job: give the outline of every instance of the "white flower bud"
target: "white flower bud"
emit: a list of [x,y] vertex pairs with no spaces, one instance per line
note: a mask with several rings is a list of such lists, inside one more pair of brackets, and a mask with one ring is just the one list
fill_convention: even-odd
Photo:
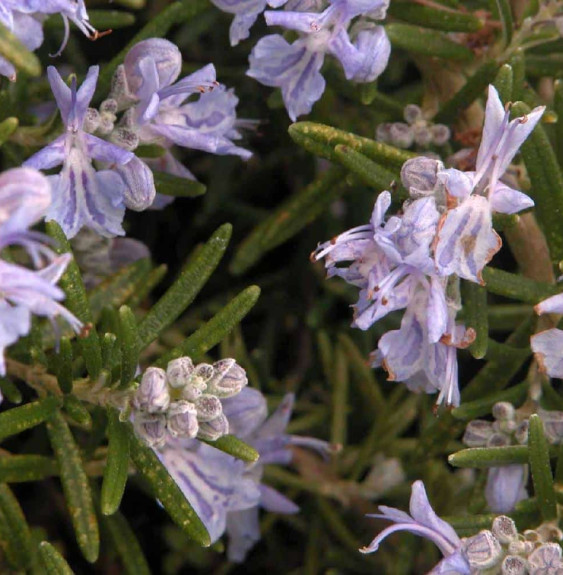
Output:
[[84,119],[83,130],[88,133],[94,133],[98,129],[100,122],[100,116],[99,111],[94,108],[88,108]]
[[540,409],[538,413],[543,423],[545,435],[550,443],[555,444],[560,444],[563,440],[563,412],[559,411],[548,411]]
[[507,544],[518,539],[518,531],[514,521],[509,517],[502,515],[497,517],[493,520],[492,529],[493,533],[500,543]]
[[533,545],[520,539],[515,541],[511,541],[508,546],[508,553],[512,555],[520,555],[520,556],[529,554],[533,549]]
[[392,124],[389,129],[389,135],[391,143],[396,146],[402,148],[409,148],[413,144],[414,138],[413,130],[406,124],[397,122]]
[[199,426],[197,419],[197,410],[194,404],[184,400],[182,400],[171,403],[167,415],[167,422],[168,430],[173,437],[195,438],[198,434]]
[[515,555],[509,555],[504,558],[501,568],[501,575],[525,575],[528,573],[527,566],[528,564],[525,558]]
[[415,122],[423,120],[423,116],[422,111],[420,107],[414,104],[410,104],[405,107],[404,112],[404,117],[405,121],[409,124],[414,124]]
[[100,122],[98,127],[97,132],[102,135],[108,135],[114,130],[115,115],[105,112],[100,114]]
[[534,550],[528,557],[529,571],[530,575],[540,575],[555,574],[559,572],[555,569],[563,567],[561,564],[562,550],[559,544],[553,543],[545,543]]
[[503,555],[503,551],[501,545],[492,533],[486,529],[476,535],[465,540],[463,544],[464,554],[472,568],[481,569],[487,569],[493,566],[499,562]]
[[168,363],[166,371],[166,375],[169,383],[172,388],[180,388],[185,386],[189,382],[194,371],[194,365],[190,357],[181,357],[173,360]]
[[445,125],[441,124],[437,124],[431,127],[432,140],[434,144],[438,146],[442,146],[446,144],[449,140],[451,136],[450,129]]
[[218,361],[213,364],[214,371],[214,375],[207,383],[207,392],[221,398],[226,398],[231,397],[239,393],[248,383],[248,381],[245,370],[231,358],[227,358]]
[[493,433],[489,438],[486,444],[487,447],[502,447],[510,445],[511,443],[510,437],[509,437],[503,433]]
[[529,424],[529,420],[524,420],[519,425],[514,433],[514,437],[519,444],[527,444],[528,440]]
[[380,142],[386,143],[390,143],[391,139],[390,134],[391,123],[383,123],[379,124],[376,130],[376,140]]
[[157,448],[163,445],[166,440],[166,417],[162,414],[156,414],[150,415],[142,413],[136,413],[133,422],[134,429],[138,437],[151,448]]
[[209,422],[200,422],[199,427],[198,438],[205,439],[211,441],[215,441],[224,435],[228,434],[229,430],[229,426],[228,421],[224,414],[221,414],[220,416]]
[[431,130],[426,126],[417,126],[413,128],[414,140],[417,145],[423,147],[428,147],[432,142],[433,136]]
[[401,170],[401,181],[406,189],[410,191],[411,198],[429,194],[433,192],[437,184],[437,173],[444,168],[441,161],[422,156],[411,159],[404,163]]
[[493,434],[492,424],[490,422],[482,420],[473,420],[468,423],[465,430],[464,435],[462,439],[463,443],[469,447],[482,447],[486,445],[489,439]]
[[194,402],[197,410],[197,417],[199,422],[208,422],[214,420],[222,414],[222,405],[220,400],[215,396],[206,393],[197,398]]
[[507,402],[498,402],[493,405],[492,410],[492,414],[494,418],[500,421],[513,420],[515,415],[515,411],[514,407],[511,403]]
[[118,110],[118,104],[116,100],[112,98],[108,98],[102,102],[99,108],[101,112],[107,112],[114,115],[117,114]]
[[133,400],[133,407],[138,410],[145,411],[149,413],[161,413],[167,410],[170,403],[170,395],[164,370],[158,368],[152,367],[147,369],[143,375],[139,386],[135,393]]
[[127,128],[123,127],[119,127],[114,129],[110,136],[109,140],[113,143],[129,151],[134,151],[138,147],[139,143],[139,137],[134,132]]

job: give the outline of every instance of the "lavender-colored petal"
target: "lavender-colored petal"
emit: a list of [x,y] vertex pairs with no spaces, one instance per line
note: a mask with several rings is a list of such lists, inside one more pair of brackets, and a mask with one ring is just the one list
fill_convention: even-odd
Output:
[[563,293],[549,297],[538,304],[534,308],[537,314],[541,315],[547,313],[563,313]]
[[49,66],[47,69],[47,75],[52,91],[54,95],[64,123],[66,126],[68,123],[70,114],[73,106],[71,90],[63,80],[57,70],[54,66]]
[[260,505],[265,509],[270,512],[285,514],[294,514],[299,512],[299,506],[276,490],[266,485],[260,485],[261,498]]
[[135,211],[143,211],[149,207],[154,201],[156,194],[153,175],[150,169],[143,161],[136,157],[132,157],[134,158],[126,164],[121,166],[117,166],[115,170],[121,177],[125,185],[123,196],[123,200],[126,207]]
[[76,101],[72,115],[79,126],[82,126],[86,112],[93,97],[96,87],[99,74],[99,66],[91,66],[88,71],[86,77],[77,91],[76,96]]
[[532,336],[530,341],[532,349],[543,371],[551,377],[559,378],[563,379],[563,331],[555,328],[538,333]]
[[228,419],[231,432],[238,437],[245,438],[249,436],[264,423],[267,417],[267,407],[266,400],[260,391],[249,387],[244,387],[238,395],[222,400],[224,414]]
[[232,512],[228,514],[226,527],[229,540],[227,551],[227,556],[228,560],[236,563],[242,563],[245,559],[248,552],[260,539],[259,511],[257,506],[252,508],[236,512]]
[[282,401],[274,412],[264,423],[257,432],[256,437],[261,438],[276,436],[284,433],[291,417],[295,398],[294,394],[290,393],[285,395]]
[[4,352],[5,348],[14,343],[22,336],[28,335],[31,325],[31,315],[28,309],[22,306],[12,306],[4,299],[0,299],[0,375],[6,375],[6,370],[4,356]]
[[250,13],[248,14],[237,14],[232,21],[229,31],[229,37],[231,46],[236,46],[243,40],[247,39],[250,34],[250,29],[257,20],[259,13]]
[[427,575],[472,575],[471,567],[461,551],[457,551],[441,560]]
[[65,147],[66,135],[61,135],[52,142],[34,154],[23,163],[23,166],[37,169],[48,170],[64,163],[65,156]]
[[445,287],[438,277],[432,276],[430,279],[430,286],[427,310],[427,323],[428,339],[430,343],[437,343],[446,331],[448,323],[448,308],[446,298]]
[[438,180],[444,184],[448,193],[453,196],[463,200],[467,199],[473,190],[474,184],[473,172],[463,172],[453,168],[440,170],[437,175]]
[[83,134],[83,135],[89,156],[98,161],[122,165],[126,164],[134,158],[136,158],[134,154],[116,145],[89,134]]
[[290,46],[281,35],[271,35],[263,38],[256,44],[250,56],[250,67],[247,74],[265,85],[281,87],[283,99],[291,119],[295,121],[298,116],[306,114],[310,112],[314,103],[320,98],[325,88],[325,81],[319,72],[324,60],[324,52],[310,52],[305,42],[300,39]]
[[515,506],[518,502],[528,498],[528,494],[525,487],[528,473],[526,465],[514,465],[502,466],[488,469],[487,482],[485,490],[485,495],[489,509],[494,513],[503,514],[512,512]]
[[481,169],[485,161],[492,156],[498,146],[501,135],[507,124],[508,115],[501,101],[497,91],[493,85],[489,85],[487,102],[485,113],[485,120],[482,134],[482,138],[477,157],[476,164],[477,172]]
[[491,208],[493,212],[508,214],[514,214],[534,206],[534,202],[529,196],[502,183],[497,183],[494,190],[490,194]]
[[437,267],[441,275],[450,275],[454,274],[477,283],[484,284],[481,274],[484,267],[500,248],[502,243],[497,233],[493,230],[490,208],[487,199],[481,196],[471,196],[458,207],[448,211],[438,235],[438,240],[435,250],[435,259]]
[[263,13],[268,26],[281,26],[287,29],[306,33],[307,34],[319,34],[324,24],[325,18],[323,13],[311,13],[285,10],[283,11],[270,11],[268,10]]

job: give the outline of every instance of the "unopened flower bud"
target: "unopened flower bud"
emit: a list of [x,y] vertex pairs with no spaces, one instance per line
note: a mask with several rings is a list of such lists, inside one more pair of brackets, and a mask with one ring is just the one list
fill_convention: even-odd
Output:
[[134,151],[138,147],[139,143],[139,139],[137,135],[132,131],[124,127],[117,127],[111,134],[109,140],[119,146],[129,151]]
[[228,421],[224,414],[222,414],[211,421],[199,423],[199,427],[198,438],[205,439],[211,441],[215,441],[224,435],[229,434],[229,426]]
[[97,132],[102,135],[108,135],[112,132],[114,128],[115,117],[113,114],[105,113],[101,113],[100,116],[100,122],[98,127]]
[[428,147],[432,143],[433,137],[431,130],[425,126],[417,126],[413,128],[414,142],[419,146],[424,147]]
[[391,139],[390,134],[390,129],[392,125],[391,123],[383,123],[379,124],[376,130],[376,140],[380,142],[386,143],[390,143]]
[[197,411],[197,417],[199,422],[206,422],[214,420],[222,414],[222,405],[220,400],[216,396],[205,393],[194,401]]
[[431,127],[432,140],[434,144],[438,146],[442,146],[446,144],[449,140],[451,136],[450,129],[445,125],[441,124],[437,124]]
[[245,370],[231,358],[227,358],[218,361],[213,364],[214,374],[207,384],[207,392],[221,398],[231,397],[239,393],[248,383],[248,381]]
[[540,536],[542,541],[546,542],[559,541],[563,538],[563,533],[556,525],[549,523],[544,523],[536,529]]
[[516,440],[519,444],[527,444],[528,439],[529,425],[529,421],[524,419],[520,424],[515,431],[514,436]]
[[164,370],[158,368],[152,367],[147,369],[143,375],[139,386],[135,393],[133,400],[133,405],[135,409],[152,413],[161,413],[167,410],[170,403],[170,395]]
[[522,540],[516,540],[510,542],[508,546],[508,553],[514,555],[526,555],[533,550],[533,544]]
[[199,426],[197,418],[197,411],[196,406],[192,403],[184,400],[180,400],[171,403],[167,415],[167,422],[168,430],[173,437],[195,438],[198,434]]
[[526,541],[531,541],[529,542],[536,543],[541,542],[541,537],[539,533],[535,530],[526,530],[522,533]]
[[476,535],[465,540],[463,546],[464,550],[464,554],[472,568],[481,569],[487,569],[498,563],[503,555],[503,551],[501,545],[492,533],[486,529]]
[[98,111],[94,108],[88,108],[85,115],[83,126],[83,130],[88,133],[94,133],[98,128],[100,124],[100,115]]
[[489,438],[486,444],[487,447],[502,447],[507,446],[511,444],[510,438],[503,433],[493,433]]
[[394,145],[401,148],[409,148],[413,144],[414,138],[413,130],[406,124],[397,122],[392,124],[389,129],[390,142]]
[[195,368],[193,363],[190,357],[185,356],[173,360],[168,363],[166,371],[166,375],[169,383],[172,388],[180,388],[185,386],[190,380]]
[[214,374],[214,369],[212,365],[204,363],[201,363],[196,366],[192,375],[192,382],[202,383],[207,385],[208,382]]
[[473,420],[467,424],[464,435],[462,439],[463,443],[469,447],[481,447],[487,444],[488,440],[493,434],[492,424],[490,422],[482,420]]
[[165,443],[166,437],[166,417],[162,414],[152,414],[136,413],[133,422],[134,429],[138,437],[151,448],[156,448],[161,446]]
[[550,573],[559,573],[555,569],[561,566],[562,549],[557,543],[545,543],[533,551],[528,557],[529,571],[530,575],[542,575]]
[[511,403],[507,402],[498,402],[493,405],[492,410],[492,414],[495,419],[499,420],[510,420],[514,419],[515,413],[514,407]]
[[502,420],[495,423],[498,425],[498,430],[506,434],[510,435],[517,429],[518,425],[516,421],[514,420]]
[[143,211],[153,204],[156,194],[153,175],[151,169],[140,159],[135,156],[127,164],[115,166],[115,169],[123,179],[125,186],[123,197],[124,202],[127,208],[136,211]]
[[525,575],[528,573],[527,566],[528,564],[525,558],[515,555],[509,555],[504,558],[501,568],[501,575]]
[[107,112],[114,115],[117,114],[118,110],[118,104],[116,100],[112,98],[108,98],[102,102],[99,108],[101,112]]
[[401,171],[401,181],[406,189],[410,191],[413,198],[413,190],[415,196],[419,196],[425,193],[430,193],[435,189],[437,182],[437,173],[444,168],[442,162],[422,156],[407,160],[403,165]]
[[540,409],[538,413],[543,423],[545,435],[550,443],[555,444],[560,444],[563,440],[563,412],[559,411],[548,411]]
[[495,518],[492,525],[492,532],[501,544],[507,544],[518,539],[518,531],[514,522],[511,518],[504,515],[502,515]]
[[414,123],[423,119],[422,111],[420,107],[414,104],[410,104],[405,107],[404,112],[404,117],[405,121],[409,124],[414,124]]

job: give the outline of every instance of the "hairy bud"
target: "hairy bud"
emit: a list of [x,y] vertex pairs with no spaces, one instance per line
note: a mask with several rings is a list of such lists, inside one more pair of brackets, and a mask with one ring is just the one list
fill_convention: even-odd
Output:
[[248,381],[245,370],[231,358],[227,358],[218,361],[213,364],[214,374],[207,384],[207,392],[221,398],[231,397],[239,393],[248,383]]
[[198,435],[199,426],[197,418],[197,411],[196,407],[193,403],[183,400],[171,403],[167,415],[167,424],[169,433],[174,437],[194,438]]
[[147,369],[143,375],[139,386],[135,393],[133,400],[133,405],[135,409],[152,413],[161,413],[167,410],[170,403],[170,395],[164,370],[154,367]]

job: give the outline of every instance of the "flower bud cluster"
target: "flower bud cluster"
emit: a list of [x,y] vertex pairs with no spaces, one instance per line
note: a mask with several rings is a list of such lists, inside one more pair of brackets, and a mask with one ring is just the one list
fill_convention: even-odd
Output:
[[434,124],[424,118],[423,113],[420,107],[413,104],[408,104],[404,111],[404,118],[406,122],[383,123],[378,126],[376,132],[376,139],[381,142],[388,143],[397,147],[404,148],[410,148],[414,144],[419,148],[426,149],[433,145],[438,146],[443,146],[449,141],[451,134],[450,130],[446,125],[440,124]]
[[[479,419],[471,421],[467,426],[462,441],[469,447],[498,447],[516,444],[522,445],[527,444],[529,423],[528,418],[522,414],[509,402],[498,402],[492,407],[493,422]],[[563,442],[563,412],[538,409],[538,415],[542,420],[546,437],[549,443],[556,445]]]
[[494,519],[491,530],[484,530],[472,537],[462,540],[462,554],[469,564],[473,573],[487,573],[487,575],[537,575],[551,573],[563,573],[562,548],[556,541],[563,539],[563,533],[557,528],[549,524],[544,524],[535,530],[526,530],[520,535],[513,520],[507,516],[500,515]]
[[164,445],[168,437],[191,439],[196,438],[214,441],[229,432],[229,423],[223,411],[222,400],[237,395],[248,383],[245,370],[231,358],[219,360],[212,365],[204,363],[194,365],[190,357],[182,357],[169,362],[166,370],[155,367],[148,368],[144,373],[132,401],[135,431],[149,446],[157,448]]

